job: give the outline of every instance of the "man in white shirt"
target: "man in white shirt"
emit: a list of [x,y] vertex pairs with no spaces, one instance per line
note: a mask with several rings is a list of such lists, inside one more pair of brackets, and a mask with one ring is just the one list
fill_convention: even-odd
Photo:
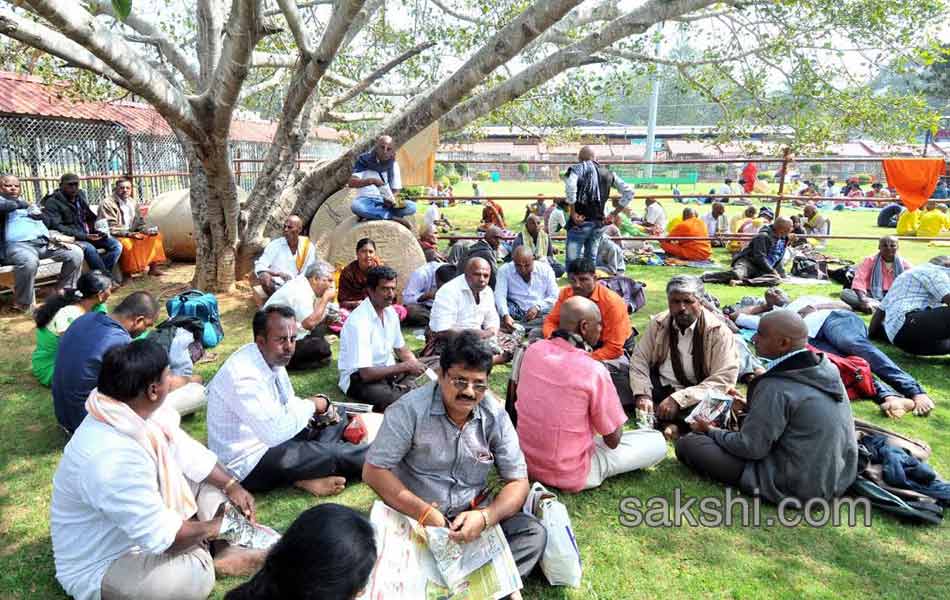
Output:
[[655,198],[648,197],[644,200],[646,208],[643,223],[651,235],[665,235],[667,223],[667,218],[663,207],[657,202]]
[[303,273],[315,260],[316,251],[308,237],[301,235],[303,224],[299,216],[291,215],[286,220],[283,229],[283,236],[270,241],[254,265],[254,271],[258,281],[267,297],[271,296],[279,287],[294,277]]
[[509,361],[513,352],[513,342],[510,348],[503,349],[502,345],[509,346],[509,338],[499,338],[500,319],[496,310],[494,294],[489,284],[491,270],[487,261],[479,257],[468,259],[463,273],[440,288],[436,294],[430,316],[429,331],[429,340],[423,353],[424,356],[438,355],[446,340],[464,330],[471,329],[476,331],[480,338],[490,341],[494,355],[495,365]]
[[424,215],[424,224],[428,227],[439,228],[445,231],[451,230],[452,226],[448,219],[443,216],[438,206],[438,200],[432,199]]
[[336,294],[336,288],[333,282],[333,267],[328,263],[319,259],[310,265],[304,273],[295,277],[282,286],[269,298],[264,307],[280,304],[291,308],[295,315],[297,325],[295,351],[287,366],[287,370],[304,370],[318,368],[327,364],[332,355],[332,351],[324,336],[326,327],[319,327],[325,321],[330,303]]
[[495,300],[501,322],[501,330],[508,332],[513,331],[516,322],[520,323],[527,329],[540,327],[556,301],[560,290],[557,285],[554,271],[545,260],[535,261],[532,251],[526,246],[519,246],[514,250],[512,262],[505,264],[498,270]]
[[[711,206],[711,212],[704,216],[702,219],[706,226],[709,237],[717,236],[729,233],[729,223],[725,213],[724,205],[719,202],[714,202]],[[723,240],[712,240],[711,245],[715,247],[723,247]]]
[[429,324],[431,308],[438,289],[458,275],[457,269],[454,265],[436,261],[432,261],[416,269],[410,276],[403,291],[402,302],[407,311],[407,315],[403,322],[406,326],[417,327],[425,327]]
[[208,542],[219,536],[223,521],[217,510],[227,498],[250,520],[256,520],[254,498],[219,464],[216,456],[179,428],[179,415],[164,403],[169,387],[168,357],[163,348],[149,339],[113,347],[104,355],[98,386],[88,397],[88,413],[68,443],[53,479],[50,525],[57,579],[67,594],[79,600],[151,598],[204,599],[213,591],[216,572],[229,575],[250,575],[263,563],[264,550],[247,550],[216,540],[209,555]]
[[297,328],[293,310],[283,305],[272,305],[255,313],[252,325],[255,341],[241,347],[226,360],[208,387],[207,427],[209,446],[250,491],[263,491],[292,485],[318,496],[335,495],[343,490],[347,477],[359,477],[367,448],[366,444],[355,445],[344,441],[342,435],[349,422],[345,414],[338,415],[325,396],[320,395],[307,399],[296,397],[285,367],[293,356]]
[[[388,266],[373,267],[367,274],[367,297],[349,315],[341,332],[338,364],[340,389],[354,400],[372,405],[376,411],[382,412],[412,388],[414,379],[425,372],[426,366],[417,360],[403,339],[398,316],[392,306],[396,296],[396,271]],[[395,360],[394,351],[399,360]]]

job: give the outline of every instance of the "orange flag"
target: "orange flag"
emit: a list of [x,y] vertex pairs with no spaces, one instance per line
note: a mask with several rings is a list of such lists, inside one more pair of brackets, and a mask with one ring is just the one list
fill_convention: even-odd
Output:
[[916,210],[926,204],[934,191],[939,177],[945,173],[945,161],[941,158],[899,158],[882,160],[887,181],[889,185],[894,187],[903,204],[911,211]]

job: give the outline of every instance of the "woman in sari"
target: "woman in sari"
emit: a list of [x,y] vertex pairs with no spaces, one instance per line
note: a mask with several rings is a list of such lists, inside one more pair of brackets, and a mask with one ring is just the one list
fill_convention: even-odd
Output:
[[[350,312],[354,309],[367,297],[367,274],[371,268],[384,264],[377,255],[375,243],[372,239],[362,238],[357,242],[356,251],[357,257],[341,271],[337,287],[338,291],[337,297],[340,308]],[[405,307],[398,304],[392,305],[402,321],[408,313]]]

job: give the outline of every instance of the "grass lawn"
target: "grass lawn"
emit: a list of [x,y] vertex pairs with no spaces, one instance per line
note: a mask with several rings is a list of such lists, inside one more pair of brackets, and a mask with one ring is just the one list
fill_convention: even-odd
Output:
[[[950,597],[950,584],[942,580],[950,563],[950,528],[910,526],[876,512],[871,527],[730,527],[626,528],[619,523],[622,498],[673,497],[675,489],[685,496],[723,498],[723,488],[693,475],[678,463],[671,452],[655,470],[609,479],[600,489],[561,497],[570,512],[584,562],[584,576],[580,590],[549,587],[541,576],[526,581],[525,598],[670,598],[694,596],[720,598],[785,598]],[[0,599],[64,598],[55,580],[48,522],[52,477],[65,441],[56,424],[48,390],[38,385],[28,371],[34,340],[32,323],[22,316],[0,317],[0,399]],[[927,419],[910,416],[893,423],[881,416],[872,402],[853,403],[855,415],[929,442],[934,449],[933,466],[946,477],[950,477],[950,382],[947,377],[950,358],[913,358],[889,346],[884,349],[923,383],[939,406]],[[251,340],[250,326],[253,304],[247,292],[219,298],[227,337],[215,351],[219,359],[197,367],[207,381],[232,351]],[[258,496],[260,520],[283,531],[301,511],[319,501],[298,491],[288,490]],[[631,319],[642,331],[650,316],[664,309],[663,287],[670,276],[684,268],[630,267],[627,274],[648,284],[648,306]],[[339,399],[336,366],[292,377],[299,396],[322,392]],[[162,280],[137,279],[122,289],[118,297],[140,288],[167,296],[176,284],[188,282],[194,267],[179,264]],[[832,213],[834,232],[878,235],[874,212]],[[485,183],[481,186],[485,194],[514,195],[562,192],[559,184]],[[333,500],[367,512],[376,495],[364,484],[354,484]],[[875,250],[875,242],[833,241],[826,252],[855,260]],[[479,218],[480,207],[459,205],[444,212],[468,233]],[[904,242],[901,254],[915,264],[948,250]],[[761,293],[761,289],[709,286],[727,304],[744,295]],[[203,411],[183,423],[198,440],[207,439]],[[790,295],[835,293],[835,286],[789,286]],[[518,227],[525,202],[504,203],[510,227]],[[502,396],[509,371],[506,367],[493,371],[492,389]],[[212,597],[219,598],[238,581],[220,580]],[[663,202],[670,217],[681,208],[668,200]],[[458,195],[470,193],[466,183],[455,186]],[[776,516],[774,508],[763,507],[763,517]],[[717,259],[726,264],[725,251],[718,250]],[[642,212],[642,199],[635,206]]]

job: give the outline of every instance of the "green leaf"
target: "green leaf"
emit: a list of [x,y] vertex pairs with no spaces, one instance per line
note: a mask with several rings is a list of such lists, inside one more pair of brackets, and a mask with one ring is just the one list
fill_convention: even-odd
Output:
[[118,19],[123,21],[130,15],[132,7],[132,0],[112,0],[112,6],[116,16]]

